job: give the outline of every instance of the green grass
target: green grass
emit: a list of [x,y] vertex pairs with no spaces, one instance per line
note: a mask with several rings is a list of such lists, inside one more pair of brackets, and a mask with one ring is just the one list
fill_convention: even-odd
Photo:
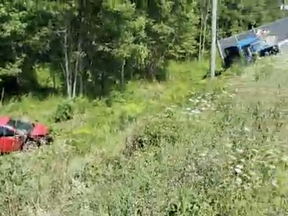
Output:
[[[37,215],[36,210],[60,211],[64,213],[74,209],[67,206],[62,210],[62,205],[68,205],[66,198],[70,199],[69,189],[73,176],[80,172],[89,164],[98,167],[104,161],[119,155],[125,148],[126,140],[146,117],[161,112],[167,105],[182,104],[186,99],[188,93],[205,86],[202,78],[206,71],[205,64],[191,63],[173,63],[169,64],[169,81],[162,83],[149,83],[141,81],[130,82],[127,86],[127,91],[123,94],[112,92],[112,107],[107,107],[103,101],[97,100],[91,102],[83,98],[77,98],[72,104],[74,114],[73,119],[62,123],[53,123],[53,117],[58,106],[64,103],[66,99],[51,95],[46,101],[40,101],[29,95],[22,98],[21,102],[11,102],[7,105],[1,107],[1,115],[7,114],[17,117],[23,117],[44,122],[55,130],[56,141],[51,147],[43,148],[35,152],[24,154],[20,153],[4,156],[0,159],[3,184],[1,188],[0,208],[3,215]],[[59,201],[63,195],[66,201]],[[49,76],[40,78],[47,80]]]
[[[0,193],[0,208],[3,215],[126,215],[191,215],[204,216],[225,215],[238,216],[286,215],[288,210],[287,145],[286,93],[288,76],[285,70],[288,65],[282,58],[261,61],[256,65],[246,69],[242,75],[224,80],[228,83],[223,87],[222,78],[205,84],[200,78],[205,70],[201,65],[179,64],[170,65],[171,80],[164,84],[130,83],[127,91],[124,95],[114,94],[112,107],[108,108],[100,100],[90,104],[82,98],[73,104],[75,110],[75,119],[63,123],[52,125],[58,133],[56,143],[52,146],[27,154],[19,153],[2,157],[0,161],[0,178],[1,182]],[[29,116],[50,123],[56,107],[59,103],[60,98],[51,98],[46,102],[38,102],[31,98],[25,98],[21,104],[13,104],[3,108],[6,113],[20,114],[25,112]],[[274,91],[273,95],[266,93]]]

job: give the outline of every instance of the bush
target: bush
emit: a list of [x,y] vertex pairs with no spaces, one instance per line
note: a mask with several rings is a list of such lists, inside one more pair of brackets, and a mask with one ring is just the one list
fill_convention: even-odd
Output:
[[63,102],[58,105],[56,110],[53,116],[54,122],[56,123],[65,121],[70,120],[73,118],[73,108],[70,101],[67,101]]
[[174,145],[180,137],[184,126],[182,121],[178,119],[170,112],[169,115],[165,114],[160,115],[148,118],[149,119],[142,120],[142,122],[136,125],[134,129],[126,138],[126,147],[123,154],[131,156],[135,151],[142,151],[147,149],[151,147],[161,147],[161,145],[169,143],[170,145]]

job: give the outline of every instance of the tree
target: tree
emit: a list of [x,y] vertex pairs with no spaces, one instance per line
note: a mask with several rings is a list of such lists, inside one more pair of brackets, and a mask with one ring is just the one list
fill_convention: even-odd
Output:
[[[61,79],[63,85],[56,87],[71,98],[81,95],[93,96],[98,95],[108,95],[111,89],[118,85],[123,92],[127,80],[140,76],[154,80],[158,80],[164,74],[167,61],[176,60],[200,59],[204,58],[210,45],[210,31],[211,25],[210,0],[165,0],[125,1],[121,0],[77,1],[72,0],[61,2],[49,0],[51,1],[15,1],[0,4],[1,31],[0,38],[1,57],[0,62],[0,77],[7,76],[13,77],[28,89],[32,86],[39,88],[35,71],[35,66],[44,64],[51,68],[52,76]],[[218,28],[218,37],[225,37],[274,20],[284,16],[279,11],[279,6],[274,0],[239,0],[232,2],[228,0],[220,0],[219,5]]]

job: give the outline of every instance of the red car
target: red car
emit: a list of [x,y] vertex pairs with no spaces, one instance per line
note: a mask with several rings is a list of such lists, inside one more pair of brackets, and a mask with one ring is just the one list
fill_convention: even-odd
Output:
[[48,128],[44,125],[40,123],[33,123],[25,121],[12,118],[8,116],[2,116],[0,119],[0,152],[1,154],[5,153],[9,153],[15,151],[26,150],[31,148],[38,147],[43,144],[49,144],[53,141]]

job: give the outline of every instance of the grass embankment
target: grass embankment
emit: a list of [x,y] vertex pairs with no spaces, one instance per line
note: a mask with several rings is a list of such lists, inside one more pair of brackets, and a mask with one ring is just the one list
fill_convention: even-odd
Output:
[[[63,102],[63,98],[52,96],[43,101],[39,101],[31,96],[23,97],[21,102],[13,102],[1,107],[1,113],[19,117],[26,117],[44,122],[52,127],[56,134],[56,141],[54,145],[48,148],[43,148],[38,151],[27,154],[15,154],[2,157],[0,170],[3,182],[0,195],[0,208],[4,215],[30,214],[35,215],[31,210],[43,208],[53,212],[73,211],[74,207],[67,206],[62,209],[63,205],[70,205],[66,202],[71,198],[76,200],[80,199],[71,194],[66,194],[72,192],[68,188],[77,173],[82,172],[87,163],[98,167],[98,163],[122,152],[125,148],[126,140],[146,117],[158,113],[171,104],[178,105],[187,100],[187,93],[206,86],[202,79],[207,70],[205,64],[191,63],[171,63],[169,67],[169,81],[161,83],[133,82],[129,83],[124,94],[112,92],[112,107],[107,107],[103,101],[96,100],[92,102],[82,98],[78,99],[72,104],[74,118],[70,121],[54,124],[53,119],[57,106]],[[74,214],[78,215],[79,211]]]
[[[123,147],[124,139],[121,131],[106,129],[106,139],[102,138],[101,145],[97,139],[89,139],[90,135],[83,137],[63,135],[61,141],[50,148],[44,148],[37,152],[6,157],[1,159],[1,210],[5,215],[43,215],[47,213],[51,215],[194,215],[208,216],[213,215],[254,215],[284,215],[288,212],[287,143],[287,124],[285,96],[288,90],[287,85],[288,75],[285,70],[288,66],[283,57],[263,62],[249,68],[239,77],[232,79],[226,90],[221,92],[214,89],[184,98],[181,105],[171,106],[157,114],[150,113],[147,117],[129,124],[135,130],[122,132],[129,137],[124,154],[119,152],[108,158],[106,153],[93,150],[102,145],[102,150],[115,148],[119,145]],[[86,125],[93,125],[98,118],[85,114],[81,118],[71,121],[79,124],[83,121]],[[96,145],[85,153],[73,148],[70,143],[76,142],[79,146],[81,142]],[[109,121],[111,126],[106,128],[117,128],[115,121]],[[174,100],[167,96],[165,104]],[[105,134],[99,125],[100,137]],[[82,119],[88,119],[91,118],[88,124]],[[108,119],[107,113],[101,119]],[[160,99],[153,100],[160,104]],[[167,84],[164,89],[171,87]],[[189,86],[185,90],[189,93]],[[139,106],[140,100],[135,103]],[[117,105],[115,112],[119,109]]]

